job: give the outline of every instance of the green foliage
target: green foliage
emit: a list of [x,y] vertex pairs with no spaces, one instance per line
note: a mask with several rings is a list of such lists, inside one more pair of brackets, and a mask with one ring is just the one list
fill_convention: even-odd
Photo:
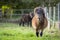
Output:
[[9,15],[13,13],[13,11],[10,6],[4,5],[3,4],[2,9],[3,16],[6,15],[6,17],[10,18],[9,17],[11,16]]
[[9,7],[5,5],[3,5],[2,7],[2,11],[3,15],[6,9],[9,9]]
[[55,6],[59,1],[60,3],[60,0],[1,0],[0,2],[1,6],[0,7],[3,5],[11,6],[13,8],[18,8],[16,9],[22,8],[26,9],[27,8],[34,8],[34,7],[43,5],[48,6],[50,2],[51,6]]

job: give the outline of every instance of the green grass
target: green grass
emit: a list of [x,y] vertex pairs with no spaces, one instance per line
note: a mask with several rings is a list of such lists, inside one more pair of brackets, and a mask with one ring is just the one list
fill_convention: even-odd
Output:
[[[19,24],[6,23],[1,23],[0,26],[0,40],[60,40],[60,36],[59,32],[55,29],[50,29],[52,30],[47,31],[47,28],[46,28],[42,37],[36,37],[35,32],[32,27],[24,27],[17,25]],[[52,34],[52,32],[53,32],[53,33]]]

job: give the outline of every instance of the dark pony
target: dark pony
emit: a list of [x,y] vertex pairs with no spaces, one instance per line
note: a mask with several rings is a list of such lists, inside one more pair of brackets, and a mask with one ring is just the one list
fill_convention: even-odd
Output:
[[47,27],[48,21],[47,23],[47,18],[45,16],[44,9],[41,7],[36,7],[34,10],[34,16],[32,20],[32,26],[36,31],[36,36],[39,37],[39,33],[40,31],[40,36],[44,35],[43,34],[43,30]]
[[27,24],[29,26],[30,25],[31,27],[31,21],[33,17],[33,14],[31,13],[27,14],[24,14],[21,18],[19,24],[19,25],[23,25],[23,26]]

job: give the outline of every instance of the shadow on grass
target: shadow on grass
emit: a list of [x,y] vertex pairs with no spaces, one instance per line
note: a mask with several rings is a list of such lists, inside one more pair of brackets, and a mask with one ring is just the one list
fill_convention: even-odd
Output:
[[1,35],[8,36],[14,36],[16,35],[8,33],[4,33]]

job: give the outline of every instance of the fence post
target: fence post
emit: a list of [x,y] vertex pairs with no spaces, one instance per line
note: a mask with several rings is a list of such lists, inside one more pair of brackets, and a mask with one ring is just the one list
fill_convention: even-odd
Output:
[[51,26],[50,22],[51,14],[51,7],[49,7],[49,11],[48,18],[49,18],[48,23],[48,29],[50,29],[50,24]]
[[58,25],[59,31],[60,29],[60,21],[59,23],[60,20],[59,18],[60,14],[59,16],[60,12],[59,13],[60,9],[59,11],[59,5],[60,3],[58,3],[58,23],[59,21]]
[[22,8],[21,11],[22,15],[24,12],[24,10]]
[[44,8],[45,15],[47,18],[47,7]]
[[12,19],[12,14],[13,14],[11,9],[10,19]]
[[44,8],[45,16],[47,17],[48,23],[47,27],[49,31],[50,24],[48,18],[48,16],[47,7]]
[[53,28],[55,24],[54,21],[55,23],[55,15],[56,7],[53,7]]

